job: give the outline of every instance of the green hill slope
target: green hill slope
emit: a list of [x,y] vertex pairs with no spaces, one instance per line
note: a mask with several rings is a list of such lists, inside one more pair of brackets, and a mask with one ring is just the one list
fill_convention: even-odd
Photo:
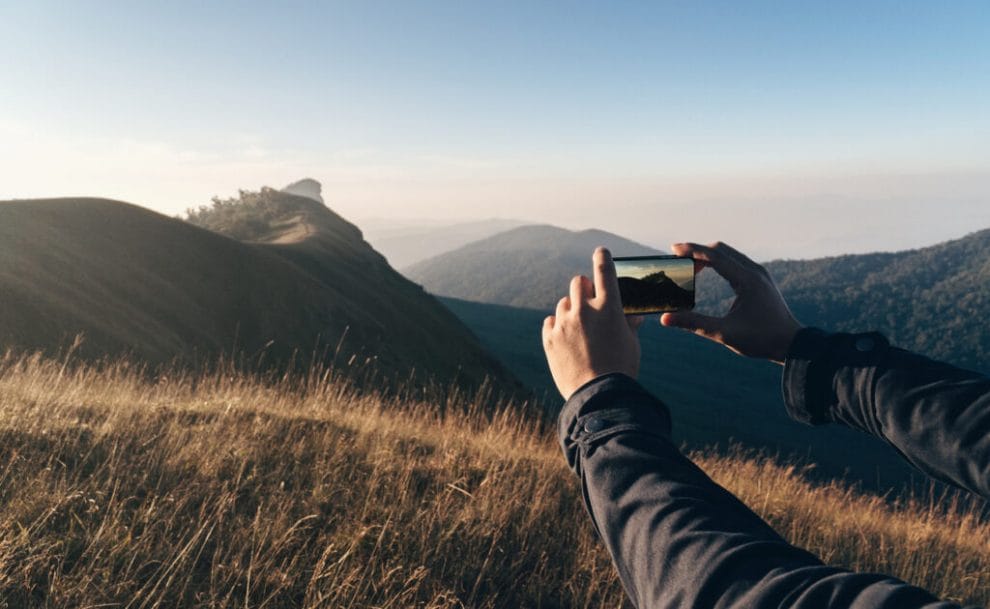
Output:
[[0,347],[57,352],[81,333],[86,336],[77,353],[87,359],[127,352],[153,366],[176,359],[193,365],[232,352],[265,364],[287,365],[296,357],[307,361],[313,355],[340,368],[382,370],[397,378],[411,375],[446,382],[455,378],[476,386],[487,374],[512,386],[511,376],[485,352],[470,331],[428,294],[395,272],[362,238],[359,230],[320,204],[309,199],[267,189],[253,195],[258,209],[227,207],[230,218],[239,218],[240,238],[255,240],[244,242],[125,203],[99,199],[62,199],[2,202],[0,210]]
[[509,230],[402,269],[403,274],[425,287],[430,293],[468,300],[521,307],[552,309],[562,295],[561,290],[575,273],[589,273],[591,253],[597,245],[606,245],[617,255],[646,255],[663,253],[605,231],[589,230],[577,232],[547,225],[532,225]]

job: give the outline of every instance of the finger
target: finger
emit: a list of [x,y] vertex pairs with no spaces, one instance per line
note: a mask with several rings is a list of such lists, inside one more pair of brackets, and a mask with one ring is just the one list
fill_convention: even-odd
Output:
[[589,278],[587,276],[581,275],[581,280],[583,292],[582,292],[586,300],[589,300],[595,297],[595,290],[593,281]]
[[691,257],[694,261],[694,270],[695,274],[700,273],[705,268],[709,266],[707,261],[693,256],[693,251],[688,247],[695,244],[685,243],[674,243],[670,248],[673,254],[684,257]]
[[723,242],[720,241],[709,245],[714,249],[718,250],[734,258],[738,261],[743,264],[756,266],[758,264],[738,250]]
[[645,316],[641,315],[627,315],[626,318],[627,323],[630,329],[634,334],[638,333],[639,328],[642,326],[645,320]]
[[570,284],[569,295],[571,305],[575,308],[579,308],[585,303],[593,297],[593,288],[589,279],[581,274],[573,277]]
[[666,313],[661,316],[660,322],[663,326],[680,328],[694,333],[719,343],[723,343],[723,334],[722,329],[723,319],[686,311],[684,312]]
[[547,346],[548,342],[549,336],[554,327],[555,323],[555,316],[551,315],[545,318],[542,326],[542,336],[543,344]]
[[594,283],[595,299],[604,304],[614,303],[618,304],[619,300],[619,291],[615,268],[609,250],[603,247],[598,247],[595,251],[592,257],[594,270]]
[[558,302],[555,315],[556,317],[560,317],[570,310],[570,300],[569,296],[563,296]]
[[704,266],[709,266],[731,283],[734,288],[744,285],[753,278],[753,270],[746,266],[738,259],[723,248],[710,246],[693,243],[678,243],[671,246],[674,253],[680,256],[686,256],[694,258],[696,262],[696,270],[700,270],[697,263],[700,259]]

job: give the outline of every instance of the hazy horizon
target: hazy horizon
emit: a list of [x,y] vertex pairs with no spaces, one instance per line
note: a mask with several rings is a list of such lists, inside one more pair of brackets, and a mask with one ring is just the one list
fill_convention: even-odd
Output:
[[483,7],[457,3],[296,5],[171,3],[164,5],[38,2],[0,7],[0,34],[5,92],[0,98],[0,199],[86,195],[126,200],[171,215],[262,185],[281,187],[304,176],[320,180],[327,205],[356,224],[376,218],[454,223],[496,217],[577,229],[600,228],[660,249],[680,240],[724,240],[762,260],[919,248],[990,226],[990,81],[976,75],[990,73],[990,14],[980,1],[933,5],[883,2],[806,5],[624,4],[621,9],[517,3]]

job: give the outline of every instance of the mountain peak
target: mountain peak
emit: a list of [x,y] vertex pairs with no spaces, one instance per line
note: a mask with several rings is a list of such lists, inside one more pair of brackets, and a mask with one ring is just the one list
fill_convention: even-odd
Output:
[[311,178],[303,178],[284,187],[280,190],[282,192],[308,198],[323,204],[325,204],[322,194],[322,186],[320,182]]
[[[320,184],[314,180],[305,179],[281,190],[263,186],[259,191],[240,190],[238,196],[224,199],[215,196],[211,206],[202,206],[197,210],[190,209],[187,213],[187,220],[196,225],[241,241],[288,244],[292,243],[316,245],[326,241],[360,244],[363,239],[360,230],[314,197],[319,198]],[[288,190],[297,185],[296,192]],[[306,191],[310,194],[296,194]]]

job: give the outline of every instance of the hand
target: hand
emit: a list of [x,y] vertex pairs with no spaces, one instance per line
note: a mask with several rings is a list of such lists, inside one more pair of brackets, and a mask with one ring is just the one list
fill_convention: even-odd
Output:
[[636,333],[643,320],[638,316],[625,317],[621,305],[617,278],[611,255],[607,249],[600,247],[593,253],[594,283],[582,274],[571,279],[569,295],[558,301],[555,315],[548,316],[544,321],[542,332],[543,345],[554,382],[566,401],[577,389],[590,380],[607,373],[620,372],[634,378],[638,375],[640,359],[640,346]]
[[722,319],[691,312],[665,313],[660,320],[663,325],[683,328],[722,344],[734,352],[751,357],[768,359],[782,364],[795,335],[802,326],[794,317],[766,269],[736,250],[722,243],[705,246],[692,243],[679,243],[671,247],[676,255],[694,257],[697,271],[709,266],[729,282],[737,296],[728,312]]

